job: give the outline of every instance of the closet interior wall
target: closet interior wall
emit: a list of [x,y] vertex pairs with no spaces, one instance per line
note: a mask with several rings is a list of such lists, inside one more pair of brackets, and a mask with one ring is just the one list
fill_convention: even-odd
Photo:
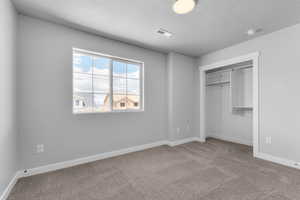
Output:
[[215,70],[207,71],[206,76],[206,137],[211,137],[247,145],[252,145],[252,78],[252,62],[245,62],[225,67]]

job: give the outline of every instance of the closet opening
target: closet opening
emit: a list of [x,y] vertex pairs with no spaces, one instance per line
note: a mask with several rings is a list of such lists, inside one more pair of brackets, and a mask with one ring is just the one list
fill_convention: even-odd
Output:
[[258,67],[258,53],[255,53],[244,56],[220,62],[210,65],[199,67],[200,73],[200,137],[203,142],[205,142],[206,138],[214,138],[246,145],[253,146],[254,157],[259,151],[259,114]]

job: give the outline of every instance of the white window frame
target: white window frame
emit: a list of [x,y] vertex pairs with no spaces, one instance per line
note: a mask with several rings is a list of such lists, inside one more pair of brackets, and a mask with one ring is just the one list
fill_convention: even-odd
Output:
[[[121,113],[126,112],[124,113],[131,112],[144,112],[144,62],[132,59],[124,58],[110,55],[97,52],[78,48],[73,47],[75,48],[72,48],[72,113],[76,115],[85,114],[95,114],[116,113]],[[109,82],[110,84],[109,88],[110,98],[110,111],[100,112],[101,111],[81,112],[74,112],[74,102],[73,97],[75,92],[74,91],[74,61],[73,56],[75,52],[97,56],[103,57],[111,59],[109,78]],[[124,63],[128,63],[133,64],[131,63],[139,64],[140,66],[140,76],[139,80],[140,84],[140,109],[134,109],[114,110],[113,107],[113,84],[112,61],[119,61]],[[127,76],[126,79],[127,81]],[[93,93],[94,95],[94,90]]]

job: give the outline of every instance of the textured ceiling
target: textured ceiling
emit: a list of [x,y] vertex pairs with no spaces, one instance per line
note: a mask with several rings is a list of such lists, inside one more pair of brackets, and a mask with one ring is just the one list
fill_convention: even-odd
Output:
[[[180,53],[192,56],[198,56],[213,51],[265,34],[278,30],[285,27],[300,23],[300,0],[199,0],[196,9],[191,13],[184,15],[177,15],[172,10],[172,5],[175,0],[62,0],[12,0],[17,9],[20,13],[54,22],[92,33],[144,47],[153,49],[164,52],[174,51]],[[261,28],[264,30],[257,35],[249,37],[245,33],[249,28]],[[157,34],[156,32],[160,27],[173,33],[173,37],[167,38]]]

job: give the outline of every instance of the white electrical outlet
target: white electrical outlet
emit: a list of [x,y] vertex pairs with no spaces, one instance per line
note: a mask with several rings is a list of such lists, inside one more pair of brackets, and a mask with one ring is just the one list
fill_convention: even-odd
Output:
[[272,143],[271,136],[267,136],[266,139],[266,144],[271,144]]
[[294,164],[295,167],[300,168],[300,163],[296,162]]
[[39,153],[43,153],[44,151],[44,144],[37,144],[36,148],[36,152]]
[[187,121],[186,130],[188,132],[190,132],[190,124],[189,120]]

